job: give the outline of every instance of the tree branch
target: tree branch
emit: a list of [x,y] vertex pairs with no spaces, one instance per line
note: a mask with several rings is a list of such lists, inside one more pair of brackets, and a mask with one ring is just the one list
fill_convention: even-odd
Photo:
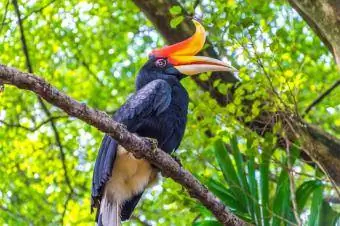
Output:
[[22,19],[22,21],[26,20],[28,17],[36,13],[40,13],[41,12],[46,8],[55,2],[57,0],[51,0],[51,1],[47,3],[39,8],[32,10],[29,14],[24,16]]
[[163,151],[154,147],[150,141],[129,132],[124,125],[118,123],[113,120],[105,113],[91,108],[84,104],[80,103],[61,92],[42,79],[30,73],[21,72],[16,69],[9,67],[0,64],[0,81],[5,84],[13,85],[21,89],[29,90],[35,93],[53,105],[63,110],[69,115],[77,118],[95,127],[101,131],[108,134],[127,150],[131,152],[135,155],[146,159],[155,166],[159,168],[163,175],[168,176],[185,187],[190,195],[198,200],[210,210],[223,225],[246,225],[246,223],[234,215],[206,188],[186,170],[181,167],[176,161]]
[[8,215],[14,219],[18,220],[19,218],[19,220],[29,224],[29,225],[33,225],[33,223],[28,219],[24,216],[18,213],[14,213],[6,207],[1,205],[0,204],[0,209],[5,212],[7,212]]
[[1,33],[1,32],[3,28],[5,25],[7,15],[8,11],[9,3],[10,5],[10,0],[8,0],[6,4],[5,9],[4,15],[2,19],[0,30],[0,35]]
[[339,1],[331,0],[287,0],[290,4],[300,15],[308,24],[314,31],[326,46],[333,55],[337,64],[340,66],[340,21],[339,17],[340,5]]
[[53,116],[43,121],[37,125],[33,127],[30,127],[24,126],[20,124],[14,124],[7,122],[3,120],[0,120],[0,123],[4,124],[5,126],[12,127],[20,128],[26,130],[30,132],[34,132],[41,128],[44,125],[48,123],[52,120],[56,120],[62,118],[66,118],[69,116],[65,116],[61,115],[63,116]]
[[[59,149],[60,155],[60,157],[62,164],[65,180],[66,183],[69,189],[69,193],[68,197],[69,197],[73,194],[74,190],[69,177],[66,162],[65,154],[64,149],[62,143],[60,139],[60,136],[55,123],[53,119],[49,121],[53,132],[55,137],[56,142]],[[30,58],[26,41],[23,24],[18,4],[17,0],[12,0],[12,2],[14,6],[18,21],[18,23],[20,31],[20,35],[22,46],[26,61],[26,66],[29,73],[33,73],[33,69]],[[38,98],[39,103],[47,116],[47,117],[52,118],[52,114],[51,113],[44,102],[40,97],[41,96],[37,96]],[[65,208],[62,215],[61,224],[63,224],[63,221],[67,206],[69,199],[70,198],[67,198],[65,204]],[[54,2],[52,0],[46,7]]]
[[340,80],[337,80],[336,82],[323,93],[310,104],[306,109],[303,115],[304,116],[308,114],[310,110],[323,100],[326,96],[330,94],[336,87],[340,85]]
[[132,214],[131,219],[134,220],[144,226],[150,226],[152,225],[147,222],[142,220],[141,220],[139,216],[133,215]]

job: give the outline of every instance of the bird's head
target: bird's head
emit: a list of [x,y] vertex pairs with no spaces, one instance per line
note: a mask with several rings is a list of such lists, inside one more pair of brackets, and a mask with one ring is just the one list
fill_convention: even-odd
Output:
[[192,36],[185,40],[175,44],[154,50],[149,55],[149,59],[140,71],[137,80],[137,88],[140,88],[149,82],[155,79],[163,79],[167,80],[170,78],[175,78],[179,80],[187,76],[190,76],[206,72],[219,71],[229,71],[234,72],[236,69],[220,60],[204,56],[194,56],[203,48],[206,38],[206,33],[204,27],[196,20],[192,20],[196,28],[195,32]]

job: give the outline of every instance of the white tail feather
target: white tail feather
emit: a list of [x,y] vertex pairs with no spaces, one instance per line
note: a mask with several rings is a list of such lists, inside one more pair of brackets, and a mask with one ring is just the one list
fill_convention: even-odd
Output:
[[113,200],[108,200],[106,195],[105,194],[101,201],[100,211],[100,215],[102,223],[105,226],[121,226],[120,211],[120,206],[118,202]]

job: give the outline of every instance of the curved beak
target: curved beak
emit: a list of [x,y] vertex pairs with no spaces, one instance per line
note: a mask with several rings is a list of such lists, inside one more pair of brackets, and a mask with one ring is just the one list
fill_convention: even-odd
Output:
[[185,40],[181,42],[168,46],[158,49],[153,50],[150,55],[157,57],[167,58],[170,63],[181,73],[187,75],[193,75],[206,72],[213,71],[227,71],[234,72],[238,70],[229,65],[219,60],[207,57],[201,56],[194,56],[203,48],[206,38],[206,33],[204,27],[196,20],[192,20],[195,26],[196,30],[192,36]]
[[203,56],[170,56],[168,59],[170,63],[172,63],[177,70],[183,74],[188,75],[195,75],[200,73],[218,71],[223,71],[236,72],[237,70],[233,67],[227,64],[222,61],[212,58]]

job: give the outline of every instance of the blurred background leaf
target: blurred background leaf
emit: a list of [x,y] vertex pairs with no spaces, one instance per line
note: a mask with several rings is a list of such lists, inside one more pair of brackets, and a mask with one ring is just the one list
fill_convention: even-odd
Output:
[[[301,114],[312,101],[339,78],[332,56],[299,15],[284,1],[241,1],[209,0],[205,1],[179,1],[184,9],[172,8],[172,27],[178,26],[187,12],[203,16],[202,21],[208,33],[210,42],[223,59],[239,69],[240,83],[233,97],[233,102],[226,107],[221,107],[206,92],[202,92],[192,79],[184,79],[183,83],[190,95],[188,122],[184,139],[177,153],[184,167],[192,172],[203,182],[238,216],[257,225],[293,225],[297,223],[292,206],[290,175],[293,175],[298,215],[304,225],[339,225],[339,199],[336,190],[326,175],[320,173],[318,168],[293,155],[293,168],[288,168],[286,151],[277,147],[276,135],[281,132],[281,124],[275,125],[274,133],[261,137],[246,128],[237,121],[238,117],[245,117],[245,121],[252,121],[261,110],[275,111],[285,105]],[[131,1],[48,0],[34,1],[18,1],[33,71],[61,90],[80,101],[111,114],[122,104],[134,90],[134,78],[152,49],[164,45],[164,41],[144,15]],[[48,105],[51,117],[45,114],[36,96],[6,85],[4,92],[0,93],[0,225],[93,225],[95,216],[90,214],[90,192],[93,166],[102,135],[99,131],[75,119],[66,117],[58,108]],[[134,218],[125,225],[218,225],[211,213],[184,192],[183,188],[168,178],[162,178],[156,186],[148,190],[134,213]],[[12,1],[0,0],[0,63],[27,71],[25,56],[23,52],[17,18]],[[317,125],[325,131],[335,136],[340,137],[340,90],[335,90],[305,117],[306,121]],[[73,191],[66,183],[58,145],[49,121],[54,120],[65,155],[65,163]],[[227,93],[231,86],[216,79],[213,84],[221,93]],[[208,79],[210,75],[204,74],[199,78]],[[281,100],[272,91],[273,85]],[[251,102],[250,108],[245,103]]]

